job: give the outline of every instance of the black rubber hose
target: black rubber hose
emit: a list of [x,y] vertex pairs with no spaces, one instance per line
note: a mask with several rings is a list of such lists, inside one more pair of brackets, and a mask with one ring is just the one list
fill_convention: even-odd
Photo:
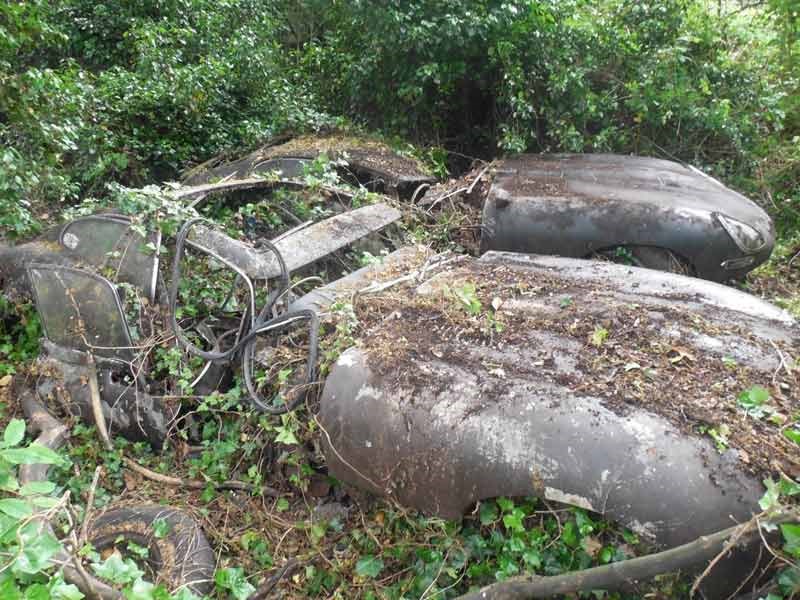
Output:
[[277,301],[290,286],[290,274],[280,251],[270,242],[262,240],[261,244],[266,247],[275,255],[280,267],[280,284],[268,297],[255,319],[252,329],[243,333],[232,347],[224,351],[206,351],[194,345],[186,336],[178,323],[176,314],[178,289],[181,276],[181,261],[188,236],[192,227],[205,219],[195,218],[185,222],[177,236],[168,299],[170,325],[180,346],[188,352],[209,361],[218,362],[233,362],[237,353],[242,352],[241,364],[243,375],[252,406],[262,412],[273,414],[282,414],[296,408],[305,397],[305,393],[298,394],[292,402],[282,406],[271,406],[264,401],[253,384],[253,359],[257,335],[273,330],[282,328],[298,320],[306,320],[310,321],[309,340],[309,349],[304,386],[307,388],[315,380],[315,368],[318,352],[319,321],[316,312],[309,310],[304,310],[281,314],[269,319],[267,317]]
[[[308,386],[315,380],[315,368],[318,351],[318,341],[319,325],[318,316],[315,311],[306,309],[286,313],[266,322],[259,328],[254,328],[252,337],[247,343],[242,354],[242,371],[246,387],[252,403],[259,411],[272,414],[282,414],[295,409],[305,398]],[[306,365],[306,375],[304,385],[306,391],[298,394],[291,402],[282,406],[272,406],[263,399],[253,384],[253,375],[254,367],[252,363],[255,350],[255,342],[258,334],[276,329],[280,329],[298,320],[310,320],[309,331],[309,350]]]

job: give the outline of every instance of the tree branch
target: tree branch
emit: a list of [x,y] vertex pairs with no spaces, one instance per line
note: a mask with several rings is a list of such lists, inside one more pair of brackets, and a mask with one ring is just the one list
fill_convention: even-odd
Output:
[[[689,568],[713,559],[721,552],[728,550],[728,540],[737,538],[739,544],[745,545],[758,537],[758,525],[753,526],[752,520],[706,536],[702,536],[691,542],[665,551],[602,566],[555,576],[512,578],[460,596],[455,600],[529,600],[597,589],[614,590],[631,583],[647,580],[661,574]],[[800,514],[799,510],[783,510],[771,516],[769,522],[777,524],[798,520]]]

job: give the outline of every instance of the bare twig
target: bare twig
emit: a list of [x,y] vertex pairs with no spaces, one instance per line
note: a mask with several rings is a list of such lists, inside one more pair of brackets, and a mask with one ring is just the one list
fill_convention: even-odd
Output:
[[106,449],[112,452],[113,446],[108,431],[106,421],[102,409],[101,399],[99,390],[98,379],[95,360],[91,353],[87,353],[88,383],[92,412],[99,435]]
[[366,475],[362,473],[344,458],[337,450],[328,432],[315,414],[314,416],[314,420],[320,428],[326,438],[331,449],[342,462],[358,475],[373,485],[378,491],[384,487],[379,485]]
[[493,165],[490,162],[478,175],[466,191],[467,196],[471,195],[472,192],[477,183],[481,180],[483,176],[489,169]]
[[78,550],[84,546],[88,538],[88,527],[91,517],[96,491],[102,471],[102,466],[97,466],[95,470],[89,491],[80,534],[77,544],[76,550]]
[[443,195],[437,198],[431,202],[426,211],[430,215],[432,210],[440,203],[444,200],[450,198],[468,190],[470,187],[461,187],[449,193]]
[[777,345],[773,340],[769,340],[769,342],[778,355],[779,357],[780,363],[773,377],[773,381],[776,379],[777,375],[781,368],[783,368],[789,377],[793,377],[793,373],[792,368],[787,362],[783,353]]
[[690,590],[689,597],[694,597],[700,584],[708,575],[719,562],[738,542],[740,538],[754,526],[758,526],[756,516],[742,525],[738,529],[726,542],[718,554],[712,559],[704,570],[695,580]]
[[260,491],[266,495],[275,496],[281,495],[279,491],[273,488],[266,486],[258,488],[254,485],[243,482],[232,480],[219,483],[191,480],[165,475],[149,469],[124,456],[122,461],[127,467],[146,478],[166,485],[196,489],[205,489],[209,484],[218,489],[224,489],[245,491],[251,493]]
[[250,596],[248,600],[265,600],[272,591],[282,579],[297,569],[301,564],[300,560],[294,558],[287,561],[287,563],[261,585],[255,593]]

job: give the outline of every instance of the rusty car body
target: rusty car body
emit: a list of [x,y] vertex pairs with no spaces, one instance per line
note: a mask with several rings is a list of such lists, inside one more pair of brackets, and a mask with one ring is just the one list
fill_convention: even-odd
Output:
[[767,213],[753,202],[695,168],[671,161],[643,157],[602,154],[522,155],[501,161],[495,169],[490,189],[483,205],[482,249],[558,255],[579,258],[619,252],[632,263],[641,266],[690,274],[717,282],[740,278],[770,257],[774,242],[774,227]]
[[[168,287],[159,271],[160,233],[143,235],[130,218],[119,214],[96,214],[71,221],[46,233],[42,238],[18,246],[0,248],[0,281],[6,294],[35,299],[45,335],[45,371],[50,373],[37,384],[43,398],[59,390],[74,414],[91,423],[96,420],[86,382],[96,380],[104,415],[111,431],[161,447],[179,410],[179,403],[153,392],[148,376],[152,361],[132,334],[136,325],[126,310],[131,295],[138,296],[138,321],[142,322],[141,305],[152,307],[151,324],[154,343],[174,337],[180,348],[203,359],[205,366],[190,386],[200,395],[216,390],[237,360],[241,362],[253,406],[267,412],[285,412],[294,406],[266,406],[249,374],[253,367],[256,343],[273,332],[300,321],[308,324],[311,339],[306,378],[313,381],[317,316],[310,310],[285,311],[285,300],[293,295],[288,276],[399,221],[400,211],[382,202],[341,211],[317,222],[306,222],[270,240],[260,240],[258,245],[228,236],[197,217],[184,224],[176,239]],[[190,334],[184,319],[177,319],[178,287],[185,255],[190,249],[231,281],[231,293],[238,292],[243,311],[226,311],[224,305],[218,308],[222,318],[212,317],[193,324]],[[172,193],[176,198],[196,202],[221,191],[262,189],[264,180],[182,188]],[[257,305],[257,285],[271,290],[263,306]],[[208,344],[201,349],[198,339]]]
[[[688,274],[714,281],[738,280],[769,257],[774,244],[775,230],[767,213],[752,201],[694,167],[673,161],[646,157],[605,154],[517,155],[499,160],[481,174],[491,180],[485,195],[478,199],[482,209],[480,249],[555,255],[578,258],[608,257],[644,267]],[[433,180],[414,160],[397,154],[375,141],[335,137],[301,137],[278,144],[266,146],[241,159],[219,164],[212,162],[193,169],[183,182],[188,186],[237,180],[278,173],[286,180],[302,178],[313,159],[323,154],[337,163],[342,174],[377,191],[386,192],[406,200],[439,203],[430,197]]]
[[330,135],[326,136],[302,136],[272,144],[268,144],[243,157],[231,161],[213,160],[199,165],[187,173],[183,181],[183,186],[195,186],[201,184],[248,178],[277,173],[284,179],[299,179],[306,173],[312,161],[323,155],[335,164],[340,176],[346,181],[363,185],[371,191],[398,197],[410,197],[414,190],[421,185],[429,185],[436,180],[414,159],[400,154],[379,141],[358,137]]
[[[655,546],[672,547],[749,518],[758,508],[762,479],[775,469],[797,476],[796,450],[777,428],[737,407],[736,395],[755,384],[771,388],[771,409],[785,415],[800,410],[795,384],[781,369],[785,358],[800,355],[799,326],[782,310],[733,288],[676,274],[605,262],[497,251],[513,249],[584,257],[615,246],[662,249],[687,261],[697,275],[717,280],[740,274],[770,254],[772,225],[751,202],[688,169],[645,158],[560,156],[510,158],[497,168],[483,206],[483,256],[437,255],[411,245],[302,296],[293,295],[288,275],[401,219],[400,211],[387,203],[369,204],[293,230],[258,245],[233,238],[196,218],[186,222],[176,238],[168,291],[158,269],[159,235],[141,236],[122,215],[95,215],[68,224],[29,244],[0,250],[0,278],[5,289],[34,294],[43,321],[53,377],[38,383],[43,397],[60,385],[72,399],[73,411],[91,423],[94,418],[84,382],[97,377],[104,415],[113,431],[160,446],[180,407],[153,393],[124,309],[125,283],[137,288],[167,313],[169,330],[182,350],[202,358],[206,365],[193,384],[199,391],[216,389],[222,372],[240,365],[254,407],[273,413],[250,385],[255,340],[293,322],[309,322],[308,347],[316,346],[316,323],[338,299],[351,301],[360,324],[356,341],[334,364],[321,393],[319,421],[329,475],[432,515],[455,519],[482,500],[499,496],[531,495],[595,511],[621,523]],[[191,338],[176,311],[183,253],[190,250],[212,262],[243,291],[238,311],[221,335],[202,321]],[[287,153],[252,156],[228,173],[204,174],[169,194],[194,206],[221,192],[304,185],[293,178],[308,158]],[[707,598],[724,598],[741,583],[754,559],[750,549],[735,550],[702,584]],[[280,179],[252,177],[261,168],[281,168]],[[314,380],[315,355],[309,350],[305,386]],[[268,291],[266,302],[257,306],[256,282]],[[724,444],[708,433],[725,424]]]
[[[479,501],[500,496],[534,496],[595,511],[620,522],[657,547],[672,547],[746,520],[759,511],[762,479],[775,468],[797,475],[796,447],[777,428],[749,415],[736,404],[739,393],[757,383],[770,388],[775,412],[793,415],[800,407],[795,383],[781,368],[782,357],[800,355],[800,329],[784,311],[737,290],[684,276],[595,261],[491,252],[478,259],[466,258],[428,269],[424,257],[403,255],[387,270],[416,274],[398,285],[377,274],[359,275],[349,287],[341,282],[307,300],[321,308],[356,285],[365,322],[355,346],[343,353],[326,380],[319,410],[328,469],[336,478],[432,515],[458,519]],[[743,550],[724,560],[704,581],[706,598],[725,598],[751,574],[755,553]],[[706,432],[722,427],[729,433],[722,445]],[[369,289],[382,291],[371,305]]]

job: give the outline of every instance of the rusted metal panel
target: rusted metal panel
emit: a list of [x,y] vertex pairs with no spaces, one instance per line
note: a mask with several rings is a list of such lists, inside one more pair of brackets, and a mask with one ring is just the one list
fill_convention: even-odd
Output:
[[[277,240],[275,245],[282,255],[289,270],[294,271],[310,264],[346,246],[399,220],[402,213],[389,205],[381,203],[358,208],[315,223]],[[244,242],[235,240],[220,232],[205,226],[196,226],[189,241],[198,247],[210,250],[239,267],[251,277],[257,279],[268,279],[280,275],[279,263],[271,251],[262,251]]]
[[47,232],[40,239],[17,246],[0,248],[0,279],[5,292],[14,295],[27,295],[31,293],[26,268],[33,263],[81,267],[90,267],[98,271],[107,271],[110,279],[138,286],[150,300],[154,299],[158,267],[158,252],[161,242],[161,232],[153,232],[144,237],[132,229],[130,220],[127,216],[112,214],[100,214],[77,219],[61,227]]
[[378,263],[374,263],[361,268],[345,276],[313,290],[294,301],[289,308],[290,311],[309,309],[319,312],[324,312],[339,299],[352,295],[365,288],[388,273],[400,273],[407,274],[403,267],[422,255],[428,255],[426,251],[420,248],[411,246],[405,246],[387,255]]
[[[689,261],[699,277],[719,281],[739,277],[768,258],[774,243],[774,228],[768,215],[757,205],[708,176],[674,162],[640,157],[590,154],[586,155],[525,155],[503,161],[498,168],[484,207],[482,249],[559,255],[580,258],[601,250],[624,245],[651,246],[670,250]],[[727,218],[731,221],[751,246],[743,249],[731,235],[731,228],[726,226]]]
[[434,183],[435,179],[423,171],[417,161],[394,151],[387,146],[373,140],[334,135],[325,137],[304,136],[292,139],[282,144],[265,146],[240,159],[206,168],[195,169],[187,177],[184,184],[192,186],[217,180],[251,178],[255,175],[273,174],[280,171],[283,179],[291,179],[304,175],[304,167],[313,160],[324,154],[334,161],[341,176],[354,183],[359,182],[372,191],[396,193],[403,197],[409,197],[419,185]]
[[91,265],[101,268],[108,267],[114,275],[114,279],[136,285],[146,294],[150,301],[154,300],[158,268],[158,255],[161,242],[161,235],[159,231],[151,233],[145,238],[131,228],[131,221],[126,216],[106,214],[83,217],[70,222],[63,227],[59,235],[59,242],[74,255]]
[[92,353],[98,357],[127,363],[133,359],[133,345],[117,292],[108,280],[93,273],[73,268],[55,265],[31,264],[28,270],[35,294],[37,310],[41,317],[45,335],[55,344],[66,348]]
[[[438,274],[425,283],[395,293],[392,316],[370,322],[365,337],[339,358],[326,382],[321,401],[324,449],[332,476],[430,514],[457,519],[478,500],[505,495],[533,495],[594,510],[635,530],[643,539],[669,548],[745,520],[757,511],[765,465],[776,458],[756,441],[749,447],[731,447],[723,452],[691,426],[732,414],[721,407],[756,377],[769,382],[781,364],[777,346],[800,353],[800,330],[786,313],[739,291],[696,279],[619,265],[560,258],[491,253],[483,258]],[[437,313],[448,301],[450,291],[470,281],[483,285],[500,308],[495,316],[506,321],[506,331],[469,336],[470,321],[454,322]],[[683,379],[716,367],[725,390],[717,392],[711,384],[691,389],[675,373],[661,373],[658,385],[615,384],[629,369],[642,374],[653,361],[676,346],[679,360],[704,360],[702,369],[686,371]],[[707,589],[732,591],[754,557],[745,553],[724,562],[706,583]],[[607,351],[591,346],[583,329],[603,322],[622,339]],[[722,367],[723,357],[732,357],[749,375],[739,381]],[[797,396],[784,396],[781,411],[800,408]],[[770,437],[770,443],[784,448],[779,432]],[[642,357],[634,364],[628,352]],[[645,375],[631,381],[648,382]]]

